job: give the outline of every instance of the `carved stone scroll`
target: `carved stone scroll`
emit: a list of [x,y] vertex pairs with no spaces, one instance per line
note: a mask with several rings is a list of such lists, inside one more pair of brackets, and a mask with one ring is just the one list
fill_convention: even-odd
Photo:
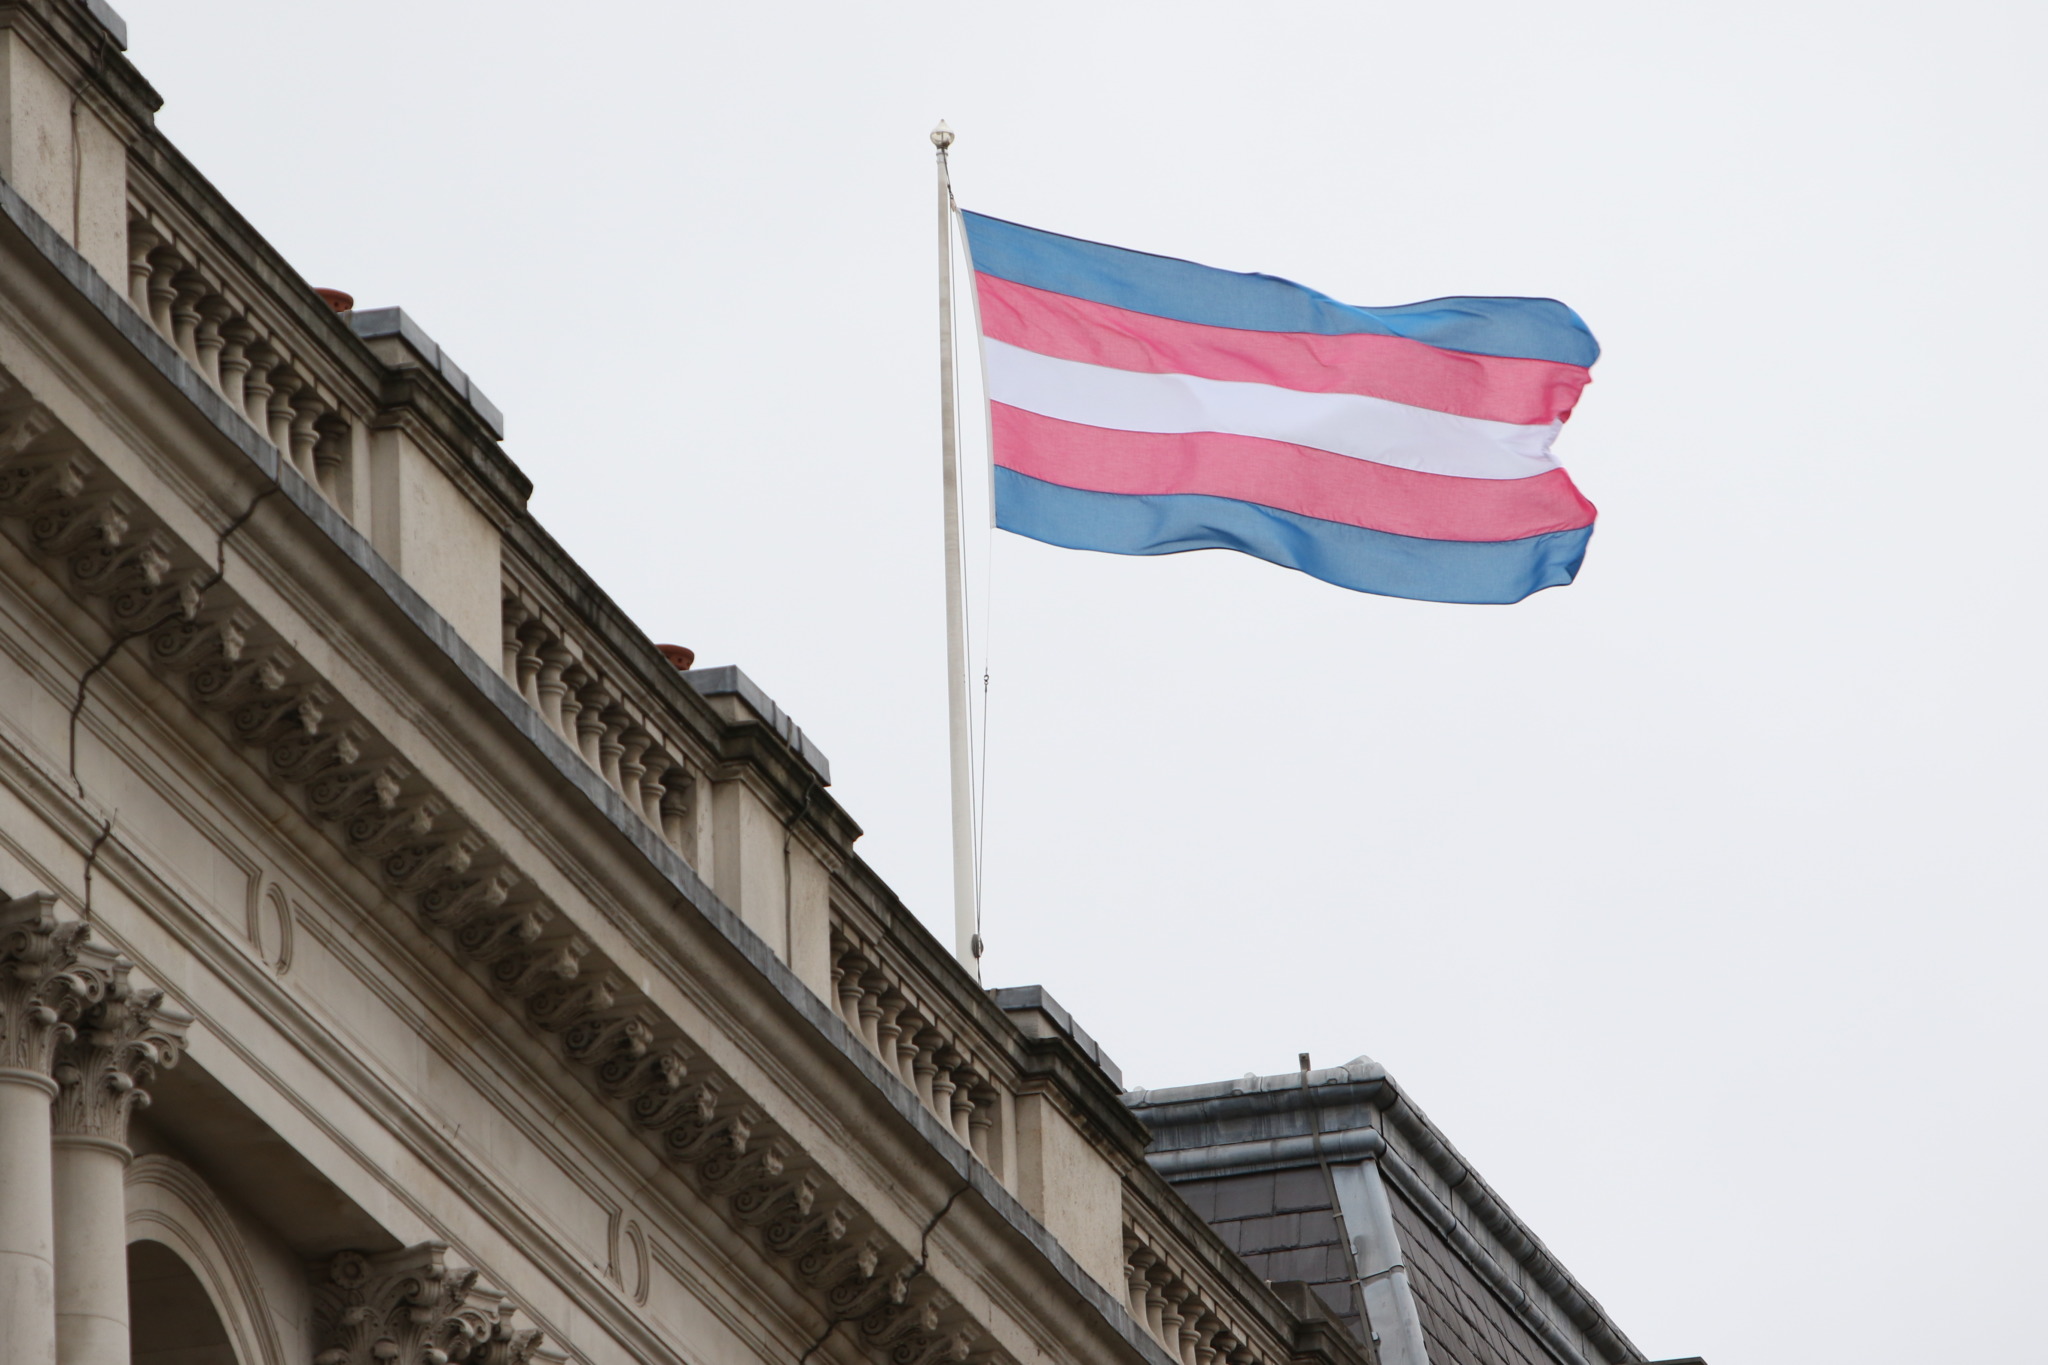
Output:
[[0,903],[0,1068],[51,1076],[58,1046],[72,1038],[81,1015],[104,995],[106,984],[104,977],[80,960],[91,933],[84,923],[58,921],[54,911],[56,896],[41,891]]
[[446,1244],[425,1243],[400,1251],[371,1256],[355,1252],[340,1252],[317,1277],[314,1289],[314,1318],[319,1348],[313,1365],[526,1365],[543,1344],[541,1331],[514,1327],[515,1310],[500,1291],[479,1284],[477,1270],[448,1265]]
[[83,1008],[71,1037],[58,1044],[54,1070],[60,1089],[54,1114],[54,1132],[61,1136],[83,1136],[124,1144],[130,1115],[148,1104],[147,1086],[157,1072],[177,1064],[192,1019],[166,1004],[162,990],[137,989],[129,979],[132,966],[126,959],[87,947],[83,956],[98,959],[87,964],[102,984],[98,998]]

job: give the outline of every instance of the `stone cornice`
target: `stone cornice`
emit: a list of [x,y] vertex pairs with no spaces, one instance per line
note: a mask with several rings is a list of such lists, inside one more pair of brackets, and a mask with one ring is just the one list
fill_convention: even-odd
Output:
[[[744,1090],[629,984],[627,973],[572,928],[535,882],[443,792],[436,790],[214,571],[215,547],[185,543],[23,393],[11,394],[0,422],[0,498],[13,534],[78,600],[92,605],[112,638],[133,639],[167,683],[180,679],[195,708],[401,901],[528,1026],[554,1039],[560,1057],[654,1145],[680,1174],[835,1321],[856,1319],[866,1340],[901,1361],[992,1349],[914,1246],[884,1230],[901,1219],[862,1209]],[[701,956],[705,932],[753,968],[840,1068],[854,1068],[984,1210],[970,1221],[1041,1255],[1042,1274],[1090,1309],[1096,1345],[1170,1365],[1156,1345],[856,1038],[537,715],[208,384],[9,189],[0,186],[0,212],[101,320],[180,393],[303,521],[305,531],[355,568],[478,694],[482,710],[511,725],[674,894],[673,911],[694,917],[689,935],[673,915],[609,911],[665,954],[672,971]]]

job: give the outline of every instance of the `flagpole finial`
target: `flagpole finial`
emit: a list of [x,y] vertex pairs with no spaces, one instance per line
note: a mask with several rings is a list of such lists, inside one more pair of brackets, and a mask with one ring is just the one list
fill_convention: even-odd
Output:
[[955,135],[945,121],[941,120],[930,134],[931,142],[943,153],[948,149],[955,139]]

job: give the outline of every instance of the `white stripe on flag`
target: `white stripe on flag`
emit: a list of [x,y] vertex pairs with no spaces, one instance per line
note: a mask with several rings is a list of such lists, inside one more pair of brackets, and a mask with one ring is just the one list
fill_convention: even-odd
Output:
[[1548,449],[1563,424],[1522,425],[1458,416],[1363,395],[1312,393],[1261,384],[1129,371],[1050,357],[989,338],[985,343],[989,398],[1043,416],[1106,429],[1154,433],[1219,432],[1286,442],[1405,469],[1462,477],[1499,480],[1529,478],[1560,466]]

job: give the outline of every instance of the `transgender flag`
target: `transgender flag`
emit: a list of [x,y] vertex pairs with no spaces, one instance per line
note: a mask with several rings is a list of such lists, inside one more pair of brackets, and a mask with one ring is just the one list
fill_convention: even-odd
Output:
[[1054,545],[1132,555],[1232,548],[1355,590],[1432,601],[1506,604],[1574,579],[1596,515],[1550,451],[1599,354],[1595,338],[1570,308],[1547,298],[1449,298],[1383,309],[1347,305],[1278,277],[1227,271],[1084,241],[965,212],[983,329],[993,439],[995,508],[998,526]]

